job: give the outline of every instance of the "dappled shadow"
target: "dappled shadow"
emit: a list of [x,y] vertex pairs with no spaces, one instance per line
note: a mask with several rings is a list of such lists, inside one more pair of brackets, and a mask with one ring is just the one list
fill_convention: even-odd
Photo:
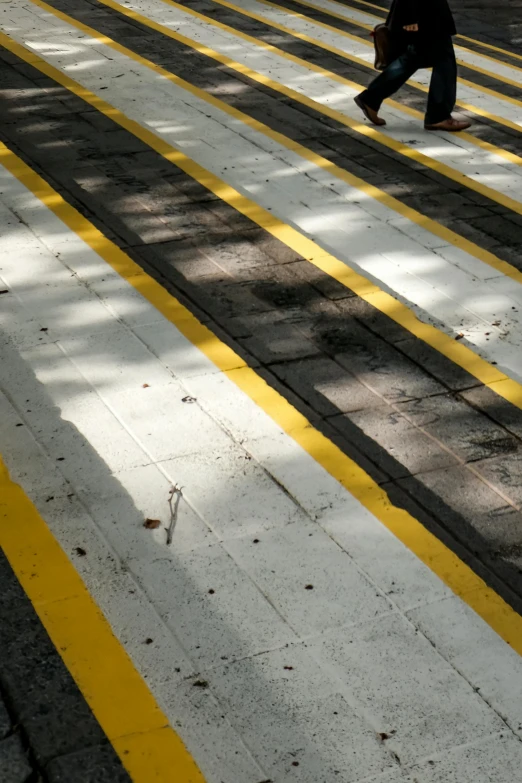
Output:
[[[205,190],[174,166],[58,88],[51,88],[45,80],[26,95],[27,82],[21,77],[4,91],[3,135],[74,204],[208,324],[314,424],[386,488],[392,500],[409,509],[481,573],[514,605],[522,594],[519,566],[521,538],[516,460],[501,464],[496,476],[486,472],[485,460],[521,454],[522,414],[496,397],[493,405],[468,400],[465,394],[481,385],[425,346],[420,347],[410,334]],[[199,515],[187,484],[173,547],[167,550],[163,526],[156,532],[142,528],[145,516],[168,521],[167,490],[178,478],[172,464],[158,468],[150,455],[137,462],[117,454],[110,465],[93,445],[91,413],[80,428],[66,418],[90,394],[80,373],[64,374],[56,342],[68,341],[68,355],[77,367],[86,362],[97,368],[96,386],[103,397],[119,392],[115,369],[139,379],[131,394],[147,393],[151,356],[143,350],[118,355],[118,334],[150,323],[130,288],[105,272],[59,247],[67,239],[47,228],[47,238],[77,286],[80,279],[97,314],[76,303],[65,278],[51,279],[48,269],[29,253],[33,277],[20,282],[20,295],[35,306],[23,335],[17,351],[9,339],[2,341],[4,378],[20,420],[43,445],[45,466],[39,474],[52,484],[29,490],[93,590],[117,633],[132,643],[134,659],[173,721],[180,720],[208,767],[227,722],[213,701],[212,670],[241,656],[251,704],[270,703],[274,725],[291,725],[284,699],[247,655],[271,649],[269,642],[247,650],[240,630],[222,605],[212,601],[213,577],[223,576],[225,601],[233,602],[233,581],[239,570],[232,559],[220,554],[232,574],[198,572],[210,546],[220,547],[211,521],[214,507],[234,509],[241,493],[230,481],[212,485],[212,495]],[[446,475],[434,491],[424,482],[420,463],[430,449],[454,457],[455,466],[469,461],[466,475],[489,496],[484,512],[464,511]],[[29,452],[15,453],[13,432],[0,427],[0,450],[23,485],[31,484],[24,462]],[[136,625],[142,604],[126,604],[132,588],[129,572],[154,603],[162,619],[146,601],[143,640],[136,641]],[[172,374],[172,427],[183,424],[187,408],[178,405],[184,387]],[[296,731],[293,739],[297,753],[303,741],[312,750],[318,768],[328,769],[333,759]],[[102,308],[108,307],[118,316],[113,339],[99,340],[108,331]],[[418,452],[411,449],[403,429],[396,435],[388,424],[401,423],[415,434]],[[89,552],[87,542],[100,535],[99,553],[108,552],[101,563]],[[355,243],[368,232],[359,224],[346,235]],[[154,493],[135,479],[146,467]],[[27,364],[36,356],[44,390]],[[0,313],[17,289],[0,296]],[[75,547],[87,548],[88,556],[75,560]],[[312,715],[316,706],[312,698],[302,709]],[[239,593],[254,590],[238,578]],[[234,444],[249,464],[248,450]],[[2,237],[5,249],[11,240],[7,231]],[[181,360],[174,346],[173,367]],[[155,644],[144,644],[148,634]]]

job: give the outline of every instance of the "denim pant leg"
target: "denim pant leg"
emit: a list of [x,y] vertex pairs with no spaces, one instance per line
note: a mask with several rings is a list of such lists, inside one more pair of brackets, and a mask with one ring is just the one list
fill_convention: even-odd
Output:
[[418,60],[418,56],[413,46],[410,46],[405,53],[391,63],[386,68],[369,86],[360,96],[364,104],[378,112],[383,101],[399,90],[419,67]]
[[439,43],[434,54],[433,65],[425,122],[429,125],[440,123],[451,117],[456,102],[457,84],[457,64],[452,40],[448,37]]

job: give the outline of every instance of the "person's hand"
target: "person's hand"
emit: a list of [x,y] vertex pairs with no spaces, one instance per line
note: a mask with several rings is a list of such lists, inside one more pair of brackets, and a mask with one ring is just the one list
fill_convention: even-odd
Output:
[[418,24],[412,24],[410,25],[405,25],[403,29],[409,32],[418,32],[419,29]]

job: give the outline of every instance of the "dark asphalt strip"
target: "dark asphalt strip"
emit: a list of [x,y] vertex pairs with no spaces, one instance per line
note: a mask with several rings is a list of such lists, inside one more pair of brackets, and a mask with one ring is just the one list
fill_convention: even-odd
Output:
[[[0,550],[0,685],[13,725],[13,731],[24,750],[24,754],[34,773],[30,780],[54,783],[130,783],[130,779],[46,632],[33,607],[18,581],[5,555]],[[7,779],[13,770],[11,766],[4,771]]]

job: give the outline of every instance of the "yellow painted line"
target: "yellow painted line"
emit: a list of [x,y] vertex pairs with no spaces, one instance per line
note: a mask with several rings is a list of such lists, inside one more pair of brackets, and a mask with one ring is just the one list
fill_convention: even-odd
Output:
[[[457,38],[473,43],[481,47],[487,48],[493,51],[496,51],[516,59],[522,60],[522,55],[510,51],[494,45],[488,44],[482,41],[461,34],[457,34]],[[385,7],[369,2],[366,0],[358,0],[359,4],[384,12],[388,15],[389,9]],[[329,1],[344,7],[354,8],[338,0],[331,0]],[[502,60],[494,60],[504,64]],[[359,10],[355,8],[352,10]]]
[[[204,783],[204,779],[189,753],[161,710],[70,561],[21,487],[11,481],[5,465],[0,458],[0,545],[53,643],[134,783]],[[1,162],[54,210],[64,211],[60,197],[19,159],[0,144]],[[65,206],[70,213],[71,223],[82,231],[84,219]]]
[[[522,67],[500,60],[484,53],[473,50],[468,47],[457,45],[455,49],[474,55],[476,55],[484,59],[497,64],[502,65],[520,73],[522,79]],[[520,88],[522,86],[521,82],[512,81],[514,85]],[[480,70],[477,65],[472,67],[476,70]],[[489,71],[482,71],[489,75]],[[466,67],[470,67],[468,64]]]
[[[511,403],[522,409],[522,386],[509,378],[462,343],[454,340],[451,336],[421,321],[409,308],[381,289],[374,283],[328,253],[315,243],[236,190],[219,178],[176,149],[167,142],[125,115],[120,111],[13,40],[4,33],[0,33],[0,44],[24,61],[29,62],[40,71],[73,93],[131,133],[228,204],[320,269],[399,324],[412,334],[464,369],[488,387],[495,383],[495,391]],[[462,247],[473,244],[459,237]],[[437,224],[433,224],[433,230],[437,230]],[[409,211],[401,214],[409,216]],[[476,248],[479,253],[486,252]]]
[[[368,197],[374,198],[399,214],[449,243],[461,249],[505,275],[522,284],[522,272],[503,260],[453,231],[390,196],[383,191],[337,166],[327,159],[242,112],[121,45],[84,24],[54,9],[57,16],[104,44],[147,67],[220,110],[258,131],[349,185],[359,190]],[[278,84],[252,70],[209,48],[137,13],[121,6],[114,0],[99,0],[103,3],[134,20],[162,33],[233,69],[255,80],[279,90]],[[47,4],[42,0],[32,0],[46,10]],[[53,78],[57,80],[62,72],[53,68]],[[293,91],[285,89],[284,94],[292,97]],[[489,150],[490,145],[484,142],[480,145]],[[516,156],[512,156],[518,161],[518,165],[522,165],[522,160]],[[314,105],[313,101],[306,99],[307,105]],[[276,49],[270,45],[264,44],[264,48]],[[52,67],[41,61],[48,69]],[[301,98],[300,93],[295,93],[296,97]],[[32,62],[35,56],[32,52]]]
[[[370,31],[376,25],[369,25],[328,9],[317,5],[309,0],[292,0],[296,3],[338,19]],[[508,77],[485,69],[473,64],[457,59],[458,64],[469,69],[490,77],[520,89],[522,88],[522,84]],[[384,22],[385,18],[368,13],[367,15],[373,18],[376,24]],[[493,62],[499,62],[494,58],[480,53],[480,56]],[[359,10],[345,4],[338,4],[349,10],[355,11]],[[277,6],[291,14],[295,13],[282,6]],[[340,35],[349,35],[341,30],[336,30]],[[314,20],[309,20],[316,24],[321,25],[325,24]],[[471,51],[463,47],[456,47],[463,51]],[[510,67],[516,70],[522,70],[510,64]],[[522,105],[522,101],[517,101],[513,99],[517,104]],[[474,85],[476,88],[481,89],[481,85]]]
[[[431,158],[423,153],[376,130],[375,128],[353,119],[339,111],[320,103],[233,60],[146,17],[121,5],[113,0],[98,0],[103,4],[167,36],[177,40],[264,85],[339,122],[359,134],[371,138],[408,159],[413,160],[513,211],[522,215],[522,202],[514,199],[469,177],[456,169]],[[88,26],[49,5],[43,0],[31,0],[32,3],[104,44],[152,69],[208,101],[218,105],[215,98],[153,63]],[[477,145],[520,165],[522,162],[519,157],[486,142]],[[356,90],[363,89],[360,85],[302,61],[305,66],[347,85]],[[230,32],[238,37],[251,40],[256,46],[260,45],[258,40],[231,28]],[[165,4],[172,5],[184,11],[188,10],[172,0],[162,0]],[[203,16],[204,21],[221,28],[226,26]],[[231,114],[231,108],[219,101],[219,108]],[[393,105],[404,111],[401,104],[392,101]],[[262,43],[261,48],[268,49],[276,48]],[[200,16],[199,13],[189,10],[190,15]],[[475,137],[465,135],[469,139],[475,143]],[[406,113],[413,113],[413,109],[408,109]],[[253,122],[250,117],[248,124]]]
[[[486,48],[493,51],[496,51],[503,54],[515,59],[522,60],[522,55],[515,53],[497,46],[486,43],[477,39],[472,38],[458,33],[457,38],[477,45],[477,46]],[[502,59],[497,61],[506,64]]]
[[[330,45],[308,35],[294,30],[257,13],[245,10],[239,6],[226,0],[211,0],[215,3],[286,33],[290,35],[373,71],[373,66],[362,58]],[[518,132],[522,132],[522,126],[512,121],[469,103],[459,100],[456,106],[496,123],[502,125]],[[219,27],[247,40],[251,39],[263,48],[263,43],[251,36],[177,3],[173,0],[163,0],[164,2],[217,27]],[[306,66],[310,70],[322,72],[330,78],[342,82],[349,83],[348,80],[307,61],[287,53],[282,50],[276,49],[279,56]],[[388,99],[388,103],[411,115],[422,119],[422,114],[399,102]],[[514,99],[500,94],[489,88],[481,87],[481,91],[508,102],[519,103]],[[430,88],[412,79],[407,82],[412,87],[427,94]],[[350,38],[371,48],[372,44],[359,37],[347,33],[343,33],[345,37]],[[263,4],[273,7],[278,10],[288,10],[272,3],[259,0]],[[323,26],[330,30],[340,32],[335,28],[313,20],[316,25]],[[473,143],[477,144],[477,137],[466,133],[465,137]],[[310,21],[305,15],[290,12],[303,20]],[[462,83],[475,88],[474,84],[461,79]],[[502,157],[505,151],[494,147]]]
[[[366,0],[357,0],[362,5],[373,8],[377,10],[383,11],[387,13],[390,12],[388,8],[369,2]],[[330,0],[338,5],[345,7],[351,7],[338,0]],[[355,8],[354,10],[360,10]]]
[[[359,466],[323,435],[300,413],[170,294],[72,207],[38,175],[2,145],[1,162],[56,215],[213,362],[216,367],[266,413],[321,466],[356,498],[515,650],[522,656],[522,618],[468,566],[406,511],[392,505],[386,493]],[[10,482],[4,470],[0,485],[0,512],[0,534],[13,567],[40,613],[56,645],[66,647],[62,654],[76,677],[83,677],[86,690],[91,689],[90,697],[98,713],[108,711],[109,726],[118,726],[121,719],[126,727],[133,728],[133,716],[125,712],[127,692],[122,692],[123,706],[113,703],[111,691],[129,675],[132,688],[146,687],[126,665],[127,658],[93,604],[78,576],[21,489]],[[137,758],[149,761],[147,735],[139,730],[147,718],[147,709],[153,713],[150,722],[154,726],[155,706],[148,701],[144,712],[134,716],[138,735],[114,744],[128,766]],[[317,251],[314,244],[255,205],[251,205],[252,210],[274,235],[299,252],[305,249]],[[247,208],[246,199],[178,152],[174,161],[219,195],[234,196],[238,207]],[[94,637],[99,651],[112,644],[111,652],[123,666],[123,671],[112,669],[116,658],[97,656],[95,668],[83,664],[89,645],[88,629],[97,633]],[[147,766],[148,777],[133,777],[148,783],[201,781],[200,777],[186,778],[177,766],[162,778],[154,777]],[[165,762],[169,746],[158,725],[156,732],[158,740],[153,749],[160,762]],[[74,614],[76,593],[83,603]],[[136,696],[135,701],[147,693],[146,689]],[[394,307],[407,309],[392,300]],[[132,753],[137,746],[142,755]],[[492,367],[492,375],[500,375]]]

